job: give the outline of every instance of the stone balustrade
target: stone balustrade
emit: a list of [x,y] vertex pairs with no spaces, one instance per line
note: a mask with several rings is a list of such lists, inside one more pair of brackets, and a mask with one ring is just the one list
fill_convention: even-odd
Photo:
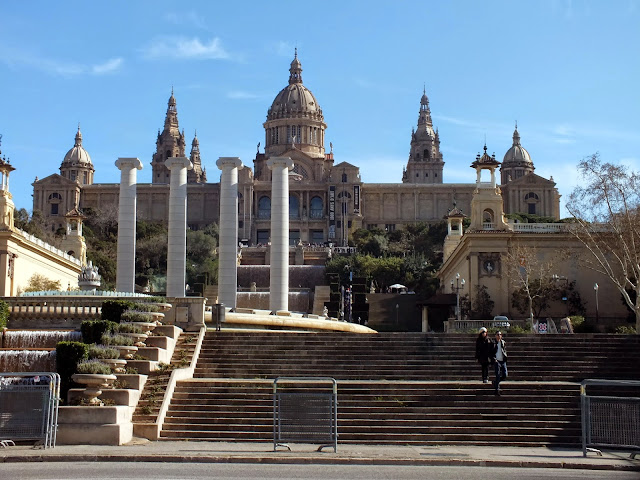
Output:
[[81,266],[81,260],[59,249],[28,233],[16,228],[15,231],[22,236],[27,240],[53,253],[54,254],[64,258],[68,261]]

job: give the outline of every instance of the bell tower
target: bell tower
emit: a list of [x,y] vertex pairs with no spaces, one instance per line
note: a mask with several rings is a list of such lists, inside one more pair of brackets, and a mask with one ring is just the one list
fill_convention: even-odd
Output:
[[431,184],[443,184],[443,169],[444,165],[443,156],[439,149],[440,145],[439,134],[437,130],[434,131],[429,105],[429,101],[425,89],[421,98],[417,130],[412,129],[410,153],[406,169],[403,173],[403,183]]
[[165,165],[165,161],[169,158],[174,157],[185,157],[185,145],[184,132],[180,132],[179,128],[176,101],[172,88],[171,96],[168,102],[168,106],[164,124],[164,128],[162,132],[159,131],[156,143],[156,151],[153,155],[151,164],[152,168],[152,184],[168,184],[170,179],[170,173],[168,169]]

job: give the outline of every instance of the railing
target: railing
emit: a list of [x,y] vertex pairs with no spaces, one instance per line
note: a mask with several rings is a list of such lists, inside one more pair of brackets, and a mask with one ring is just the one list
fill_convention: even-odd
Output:
[[310,210],[309,214],[309,218],[312,219],[322,219],[324,218],[324,214],[323,210]]
[[[335,379],[330,377],[278,377],[274,380],[273,389],[273,415],[274,452],[278,446],[283,446],[291,450],[289,446],[281,442],[322,443],[317,451],[325,447],[332,447],[337,452],[337,383]],[[331,384],[331,390],[327,389],[319,390],[318,383],[327,383]],[[278,384],[287,383],[289,387],[283,387]]]
[[60,391],[60,376],[56,373],[42,372],[0,373],[0,436],[3,446],[18,440],[23,441],[28,440],[41,441],[44,448],[55,447],[57,432],[58,410]]
[[[0,298],[8,304],[11,321],[22,320],[56,320],[65,319],[69,320],[80,319],[100,319],[102,303],[106,298],[97,296],[63,295],[69,292],[60,292],[59,296],[54,295],[48,296],[36,296],[4,297]],[[139,301],[145,301],[144,297],[135,297]],[[118,299],[117,295],[106,299]],[[131,297],[120,296],[130,299]]]
[[487,222],[483,222],[482,225],[482,229],[485,230],[495,230],[496,226],[495,227],[495,223]]
[[507,328],[506,322],[511,326],[518,326],[524,328],[528,320],[509,320],[505,322],[504,320],[462,320],[451,319],[444,321],[444,333],[454,333],[459,332],[461,333],[473,331],[477,332],[482,327],[488,327]]
[[[608,447],[626,450],[632,450],[631,458],[635,457],[640,449],[640,401],[638,397],[640,389],[640,381],[604,380],[586,379],[581,384],[582,441],[583,456],[587,456],[588,450],[602,456],[601,450],[593,447]],[[606,388],[607,396],[592,396],[587,394],[587,386],[600,386]],[[636,396],[612,396],[615,389],[631,389]]]
[[81,260],[61,250],[38,238],[30,234],[19,229],[16,229],[17,234],[18,233],[26,239],[47,250],[77,265],[81,265]]
[[561,233],[569,231],[568,224],[560,223],[513,223],[511,225],[514,231],[524,232],[539,233]]

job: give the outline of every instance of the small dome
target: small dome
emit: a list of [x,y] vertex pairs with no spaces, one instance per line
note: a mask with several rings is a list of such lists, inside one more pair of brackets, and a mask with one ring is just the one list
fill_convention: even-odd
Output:
[[89,153],[82,147],[82,136],[79,126],[76,134],[74,147],[67,152],[62,163],[61,168],[76,166],[92,167],[92,162]]
[[520,136],[516,128],[513,135],[513,145],[506,153],[503,160],[503,166],[507,165],[511,163],[519,163],[517,164],[526,163],[531,164],[533,163],[528,152],[525,148],[521,146],[520,141]]

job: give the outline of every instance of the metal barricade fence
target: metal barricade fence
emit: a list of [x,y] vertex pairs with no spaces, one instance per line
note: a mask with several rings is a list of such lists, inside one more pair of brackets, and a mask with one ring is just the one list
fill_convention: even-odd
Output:
[[[640,381],[610,380],[587,379],[581,382],[582,449],[584,457],[590,451],[602,455],[601,451],[597,447],[607,447],[632,451],[631,458],[635,457],[640,449]],[[603,396],[588,395],[587,386],[599,386],[606,387],[607,395]],[[625,388],[632,391],[630,396],[613,396],[616,388]]]
[[60,377],[57,373],[45,372],[23,372],[19,373],[0,373],[0,441],[6,445],[10,442],[32,440],[42,443],[44,448],[55,447],[56,442],[60,388]]
[[[337,452],[337,383],[335,379],[330,377],[279,377],[274,380],[273,389],[273,401],[274,415],[273,422],[274,444],[274,451],[280,446],[291,448],[284,442],[311,443],[321,443],[318,452],[325,447],[332,447]],[[330,384],[330,389],[324,386],[325,390],[317,384]],[[289,387],[282,386],[285,382]]]

